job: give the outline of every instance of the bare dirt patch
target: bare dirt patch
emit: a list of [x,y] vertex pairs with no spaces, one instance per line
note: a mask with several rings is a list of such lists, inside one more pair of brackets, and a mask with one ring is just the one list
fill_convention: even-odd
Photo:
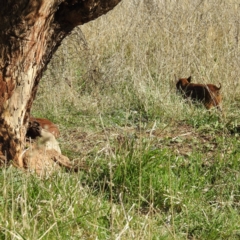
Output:
[[158,148],[167,148],[177,155],[188,156],[194,151],[198,151],[205,152],[209,155],[213,155],[218,146],[216,139],[216,134],[210,132],[204,133],[185,123],[177,123],[179,124],[161,129],[142,129],[135,127],[130,127],[106,128],[100,131],[92,132],[81,131],[81,129],[74,129],[66,134],[63,134],[63,138],[69,143],[68,149],[76,153],[77,158],[83,159],[87,156],[94,154],[98,154],[103,152],[108,155],[110,151],[114,152],[117,149],[128,147],[130,142],[135,141],[139,141],[142,139],[148,140],[153,147]]

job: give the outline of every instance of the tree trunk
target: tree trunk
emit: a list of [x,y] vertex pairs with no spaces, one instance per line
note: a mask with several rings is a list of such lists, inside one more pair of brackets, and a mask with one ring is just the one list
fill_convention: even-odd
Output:
[[6,0],[0,0],[0,155],[7,160],[13,160],[19,167],[23,167],[23,162],[22,157],[24,152],[26,131],[26,127],[30,114],[30,110],[37,91],[37,88],[42,75],[53,54],[57,49],[65,37],[71,32],[74,27],[85,23],[94,19],[110,10],[122,0]]

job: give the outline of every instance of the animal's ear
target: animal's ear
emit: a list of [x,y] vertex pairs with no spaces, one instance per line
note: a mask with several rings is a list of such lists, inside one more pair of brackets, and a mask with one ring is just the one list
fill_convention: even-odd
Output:
[[187,79],[190,84],[191,81],[191,77],[190,75]]

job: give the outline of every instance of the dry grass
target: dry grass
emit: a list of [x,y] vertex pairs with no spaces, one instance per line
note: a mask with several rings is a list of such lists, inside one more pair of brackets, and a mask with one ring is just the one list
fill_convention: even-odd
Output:
[[82,110],[90,112],[103,112],[116,108],[130,109],[135,98],[140,99],[145,110],[159,109],[167,115],[175,117],[182,114],[182,106],[178,103],[179,99],[175,97],[175,75],[181,77],[193,75],[193,82],[222,84],[225,111],[229,115],[233,114],[232,108],[239,98],[239,63],[240,59],[239,48],[239,37],[240,21],[239,4],[235,1],[203,1],[172,1],[168,3],[164,1],[124,1],[110,13],[77,29],[70,38],[66,39],[50,67],[42,82],[41,89],[37,99],[44,99],[41,104],[44,112],[49,111],[43,105],[47,102],[51,103],[48,107],[55,109],[55,115],[66,102],[74,105]]

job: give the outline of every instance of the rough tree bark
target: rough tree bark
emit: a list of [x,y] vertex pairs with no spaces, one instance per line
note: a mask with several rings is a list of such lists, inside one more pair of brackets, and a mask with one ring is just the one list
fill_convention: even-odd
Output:
[[44,71],[52,56],[59,46],[64,38],[77,26],[92,20],[108,12],[122,0],[6,0],[0,0],[0,156],[4,157],[8,160],[13,160],[19,167],[23,167],[23,163],[22,156],[24,148],[26,129],[31,107],[36,94],[39,82]]

